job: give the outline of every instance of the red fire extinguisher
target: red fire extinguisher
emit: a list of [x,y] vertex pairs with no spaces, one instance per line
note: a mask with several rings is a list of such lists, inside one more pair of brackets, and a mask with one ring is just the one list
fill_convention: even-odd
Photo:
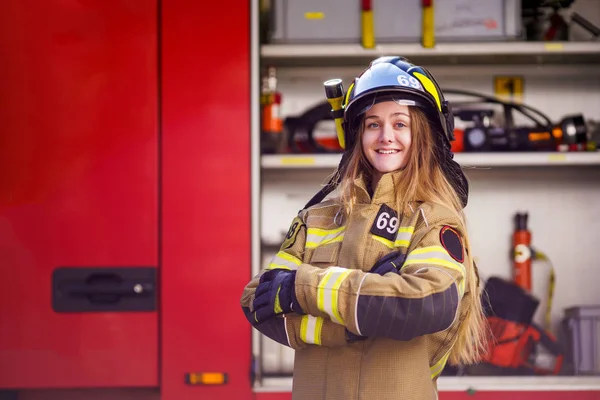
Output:
[[514,268],[514,280],[517,285],[530,292],[532,287],[531,278],[531,266],[532,262],[531,245],[531,232],[527,229],[528,213],[517,213],[515,217],[515,230],[513,234]]

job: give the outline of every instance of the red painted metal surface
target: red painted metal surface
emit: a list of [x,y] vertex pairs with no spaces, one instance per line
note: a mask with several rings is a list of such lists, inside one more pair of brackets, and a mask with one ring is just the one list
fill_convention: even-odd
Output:
[[[227,3],[190,0],[162,1],[162,216],[161,391],[164,400],[211,399],[252,399],[250,383],[251,334],[249,325],[243,317],[239,303],[243,287],[249,281],[251,272],[250,205],[250,79],[249,1],[239,1]],[[183,383],[185,372],[222,371],[228,374],[228,384],[220,386],[188,386]]]
[[157,266],[157,78],[156,3],[148,0],[108,1],[103,0],[69,1],[35,1],[12,0],[0,2],[0,74],[2,81],[0,92],[0,366],[0,388],[157,386],[157,313],[93,313],[59,314],[51,309],[51,272],[58,266]]
[[146,388],[142,389],[134,388],[122,388],[118,389],[65,389],[43,390],[26,390],[18,392],[18,400],[162,400],[160,392],[158,388]]

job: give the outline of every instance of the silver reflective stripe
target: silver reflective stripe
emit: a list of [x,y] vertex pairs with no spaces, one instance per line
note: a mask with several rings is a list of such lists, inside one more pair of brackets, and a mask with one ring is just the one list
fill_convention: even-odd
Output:
[[311,344],[321,345],[321,335],[322,327],[324,319],[321,317],[316,317],[309,315],[303,315],[301,322],[300,336],[302,341],[306,343]]
[[450,354],[449,350],[446,354],[444,354],[440,360],[432,366],[430,368],[431,378],[432,380],[439,376],[443,370],[446,364]]
[[343,240],[344,236],[345,227],[341,227],[335,229],[329,230],[317,228],[309,228],[308,227],[305,248],[315,248],[321,245],[329,243],[340,242]]
[[394,244],[395,247],[408,247],[410,243],[412,236],[414,232],[414,227],[410,226],[406,226],[408,227],[400,227],[397,233],[397,235]]
[[401,227],[398,229],[396,237],[394,241],[392,241],[382,237],[380,237],[371,233],[371,237],[376,240],[383,244],[392,250],[396,248],[403,247],[408,248],[410,244],[411,239],[414,232],[414,227],[410,226],[405,227]]
[[410,252],[404,264],[404,266],[419,264],[429,264],[443,266],[460,272],[464,278],[466,275],[466,270],[464,266],[453,259],[443,247],[439,246],[431,246],[427,247],[419,248]]
[[302,262],[301,260],[293,256],[288,253],[281,251],[279,251],[272,259],[269,264],[267,269],[276,269],[278,268],[292,270],[296,270],[297,268]]
[[344,325],[344,322],[339,313],[338,306],[338,297],[339,289],[344,281],[350,274],[354,270],[338,267],[329,267],[324,277],[322,278],[317,287],[317,306],[319,310],[328,314],[333,322],[334,322]]

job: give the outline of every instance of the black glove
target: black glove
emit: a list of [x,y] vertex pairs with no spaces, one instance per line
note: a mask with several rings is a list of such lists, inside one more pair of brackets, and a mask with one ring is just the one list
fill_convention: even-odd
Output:
[[398,274],[404,263],[406,258],[406,254],[404,254],[400,251],[394,251],[383,257],[380,260],[379,259],[369,272],[374,273],[381,275],[384,275],[389,272],[397,272]]
[[345,333],[347,342],[352,343],[359,341],[362,341],[367,339],[369,337],[363,336],[361,336],[353,333],[346,328]]
[[294,312],[300,314],[305,314],[298,302],[295,292],[295,277],[296,271],[292,271],[284,269],[274,269],[266,272],[261,276],[259,284],[256,289],[254,303],[253,301],[254,318],[257,323],[273,318],[279,315]]

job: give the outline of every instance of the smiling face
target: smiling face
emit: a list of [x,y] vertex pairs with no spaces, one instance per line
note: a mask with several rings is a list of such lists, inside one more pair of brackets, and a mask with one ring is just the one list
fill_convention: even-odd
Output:
[[362,139],[362,149],[368,161],[374,169],[373,180],[378,181],[382,174],[395,171],[404,168],[408,161],[408,153],[411,146],[411,123],[408,106],[400,105],[393,101],[385,101],[373,105],[365,114]]

